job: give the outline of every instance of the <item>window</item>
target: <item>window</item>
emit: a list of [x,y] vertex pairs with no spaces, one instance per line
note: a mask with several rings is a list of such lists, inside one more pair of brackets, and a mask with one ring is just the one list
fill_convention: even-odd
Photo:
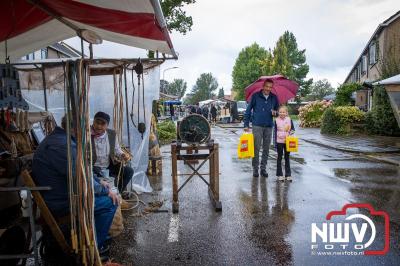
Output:
[[47,59],[47,48],[43,48],[45,49],[41,49],[41,59]]
[[35,54],[33,53],[29,53],[31,54],[26,55],[26,60],[35,60]]
[[372,42],[369,47],[369,64],[372,65],[376,63],[376,43],[374,42]]
[[367,71],[367,56],[365,55],[362,56],[361,65],[361,71],[362,75],[365,75]]
[[355,76],[354,80],[356,83],[359,79],[359,69],[357,66],[354,70],[354,76]]

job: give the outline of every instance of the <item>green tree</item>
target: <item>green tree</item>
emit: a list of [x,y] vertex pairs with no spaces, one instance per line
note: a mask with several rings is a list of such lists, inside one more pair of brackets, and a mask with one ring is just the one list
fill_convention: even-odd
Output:
[[220,87],[218,94],[218,98],[224,98],[225,94],[223,86],[221,89]]
[[324,97],[328,95],[333,94],[335,91],[327,79],[322,79],[324,80],[319,80],[313,83],[310,88],[310,94],[304,98],[308,99],[306,100],[313,100],[311,101],[319,100],[323,100]]
[[182,79],[175,79],[168,85],[167,89],[167,93],[171,95],[179,96],[179,98],[182,98],[186,91],[187,87],[187,83]]
[[[160,3],[161,7],[167,26],[168,30],[171,32],[174,30],[185,35],[189,30],[190,32],[193,25],[193,20],[191,16],[187,16],[186,12],[182,8],[186,5],[195,3],[195,0],[161,0]],[[155,58],[155,52],[148,50],[147,53],[148,58]]]
[[244,100],[244,89],[253,82],[259,78],[263,74],[263,70],[261,66],[261,62],[267,58],[268,53],[264,48],[259,46],[256,42],[251,45],[242,49],[237,58],[234,65],[232,73],[233,86],[232,89],[236,94],[236,100]]
[[284,31],[286,32],[280,37],[286,45],[287,49],[287,54],[289,63],[291,67],[289,68],[287,73],[287,77],[297,82],[300,86],[298,93],[299,97],[303,97],[307,96],[310,92],[310,87],[313,81],[312,79],[305,79],[309,71],[309,67],[306,62],[305,49],[299,50],[296,39],[293,33],[288,31]]
[[357,83],[347,83],[343,84],[337,89],[336,96],[334,103],[335,106],[341,106],[354,105],[353,103],[352,94],[356,91],[362,88],[362,85]]
[[292,80],[296,81],[300,87],[298,93],[299,98],[307,96],[310,92],[310,87],[312,83],[312,79],[305,79],[309,71],[309,67],[306,63],[305,49],[303,50],[299,50],[296,39],[293,33],[286,31],[278,40],[272,52],[267,53],[265,57],[260,61],[262,73],[266,75],[270,75],[281,74]]
[[160,92],[162,92],[168,94],[168,90],[169,82],[165,80],[161,79],[160,80]]
[[273,57],[271,49],[269,49],[266,54],[266,56],[265,58],[260,60],[259,63],[261,67],[261,72],[266,75],[272,75],[275,73],[273,69]]
[[160,2],[161,6],[167,25],[169,31],[174,30],[181,33],[185,35],[189,31],[190,31],[193,24],[193,20],[191,16],[187,16],[186,12],[182,8],[186,5],[192,4],[196,2],[195,0],[161,0]]
[[288,50],[284,41],[281,37],[276,44],[276,45],[273,51],[272,63],[271,67],[272,73],[277,74],[282,74],[287,77],[293,76],[292,75],[292,66],[290,61],[289,63]]
[[192,104],[194,104],[201,101],[209,99],[213,96],[215,96],[214,92],[217,88],[218,87],[218,83],[215,77],[213,77],[212,73],[204,73],[200,75],[200,76],[197,80],[195,85],[193,87],[191,92],[192,96],[187,100]]
[[[373,95],[372,109],[367,113],[366,120],[366,128],[369,133],[373,134],[395,136],[400,136],[400,129],[398,124],[393,110],[390,104],[389,97],[384,87],[380,86],[376,86],[373,90],[374,94]],[[389,45],[388,54],[383,58],[379,57],[378,66],[378,70],[382,79],[385,79],[391,77],[400,73],[400,55],[396,51],[391,45]]]

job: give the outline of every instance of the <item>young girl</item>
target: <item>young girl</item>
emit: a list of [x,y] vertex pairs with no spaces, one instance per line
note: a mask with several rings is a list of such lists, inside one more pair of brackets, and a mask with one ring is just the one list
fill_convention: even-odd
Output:
[[[294,132],[294,127],[293,122],[288,115],[288,110],[286,106],[281,106],[278,110],[279,116],[275,119],[274,136],[274,140],[276,147],[278,155],[277,162],[277,169],[276,174],[279,181],[284,181],[285,179],[290,182],[292,181],[290,165],[290,160],[289,158],[290,152],[287,152],[286,147],[286,137]],[[282,167],[282,157],[284,153],[285,165],[285,177],[283,176]]]

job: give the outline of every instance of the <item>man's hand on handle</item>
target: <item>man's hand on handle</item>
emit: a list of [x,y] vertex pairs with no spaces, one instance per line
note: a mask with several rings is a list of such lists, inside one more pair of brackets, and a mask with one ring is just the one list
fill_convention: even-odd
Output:
[[246,132],[250,132],[250,130],[247,126],[246,128],[244,128],[245,133]]

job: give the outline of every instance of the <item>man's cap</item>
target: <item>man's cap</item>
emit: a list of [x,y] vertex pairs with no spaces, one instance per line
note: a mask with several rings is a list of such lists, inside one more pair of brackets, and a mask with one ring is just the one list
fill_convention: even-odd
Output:
[[94,117],[94,120],[98,119],[102,120],[108,124],[109,124],[110,120],[110,116],[107,113],[103,112],[99,111],[101,112],[97,112]]

